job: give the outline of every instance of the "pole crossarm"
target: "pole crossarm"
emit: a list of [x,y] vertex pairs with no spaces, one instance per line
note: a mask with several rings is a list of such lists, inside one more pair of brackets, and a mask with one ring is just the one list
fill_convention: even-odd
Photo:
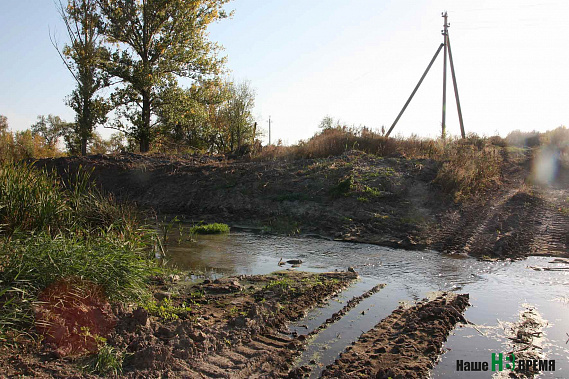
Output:
[[444,45],[441,43],[429,64],[416,86],[405,104],[399,114],[386,134],[386,137],[389,137],[390,134],[409,104],[423,81],[440,52]]

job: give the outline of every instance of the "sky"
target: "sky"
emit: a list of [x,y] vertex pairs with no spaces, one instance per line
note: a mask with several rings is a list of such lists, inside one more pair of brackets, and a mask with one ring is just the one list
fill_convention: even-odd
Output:
[[[266,144],[269,115],[271,119],[273,144],[280,139],[285,145],[309,138],[319,131],[318,124],[327,115],[346,124],[377,129],[390,127],[443,39],[441,32],[443,25],[442,11],[448,11],[449,32],[466,132],[474,132],[480,135],[507,135],[511,130],[543,131],[569,124],[569,0],[350,0],[234,0],[227,5],[227,10],[234,10],[233,17],[210,26],[210,39],[222,44],[227,61],[228,76],[238,81],[248,81],[256,94],[254,115],[264,131]],[[11,130],[24,130],[34,123],[38,115],[55,114],[71,122],[75,115],[63,100],[75,88],[73,79],[61,61],[49,38],[50,30],[61,43],[65,43],[65,30],[52,0],[0,0],[0,114],[7,116]],[[443,62],[442,51],[392,134],[438,137],[441,127]],[[447,132],[456,135],[460,133],[449,67],[447,82]],[[109,136],[113,130],[98,128],[103,136]]]

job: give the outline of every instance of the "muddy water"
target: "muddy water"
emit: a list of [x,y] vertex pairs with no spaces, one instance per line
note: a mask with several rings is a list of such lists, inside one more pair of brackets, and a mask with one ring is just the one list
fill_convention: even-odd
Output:
[[385,288],[362,302],[337,322],[330,325],[310,339],[307,349],[298,360],[297,365],[307,364],[313,367],[312,377],[317,377],[323,367],[332,362],[347,346],[389,314],[401,303],[410,303],[435,294],[439,291],[454,291],[470,294],[471,305],[464,316],[477,327],[458,327],[449,338],[440,361],[432,372],[432,377],[492,377],[491,372],[468,375],[456,372],[457,359],[490,362],[492,353],[507,353],[510,349],[505,331],[508,322],[515,322],[526,304],[533,305],[547,322],[543,352],[546,359],[556,359],[556,371],[543,377],[569,377],[569,318],[569,271],[534,271],[527,266],[563,266],[550,263],[550,258],[534,257],[518,262],[482,262],[460,255],[450,256],[431,251],[423,252],[399,250],[363,244],[354,244],[307,238],[292,238],[243,233],[234,233],[225,236],[200,236],[195,243],[182,239],[179,245],[175,242],[177,238],[172,236],[167,258],[171,264],[197,275],[212,277],[237,274],[263,274],[291,266],[278,267],[279,259],[303,259],[302,270],[320,272],[353,267],[361,274],[361,280],[342,294],[309,313],[306,318],[292,325],[290,330],[302,334],[308,334],[344,305],[350,298],[361,294],[378,283],[387,283]]

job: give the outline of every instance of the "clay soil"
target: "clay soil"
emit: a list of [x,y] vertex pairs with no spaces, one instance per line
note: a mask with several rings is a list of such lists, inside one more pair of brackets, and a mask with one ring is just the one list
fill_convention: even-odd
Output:
[[234,227],[243,227],[264,232],[291,235],[303,234],[344,241],[361,242],[408,249],[432,249],[449,253],[465,253],[477,257],[518,259],[531,255],[569,256],[569,169],[561,167],[554,182],[547,186],[533,185],[531,178],[532,152],[511,159],[504,151],[504,164],[501,183],[468,201],[457,203],[434,182],[442,163],[433,160],[398,157],[379,157],[357,151],[349,151],[339,156],[322,159],[279,160],[264,162],[229,160],[219,157],[196,156],[183,159],[131,154],[47,159],[36,162],[38,166],[54,169],[65,178],[80,167],[93,171],[93,178],[104,190],[112,193],[119,199],[134,202],[142,209],[152,210],[162,215],[177,216],[187,221],[225,222]]

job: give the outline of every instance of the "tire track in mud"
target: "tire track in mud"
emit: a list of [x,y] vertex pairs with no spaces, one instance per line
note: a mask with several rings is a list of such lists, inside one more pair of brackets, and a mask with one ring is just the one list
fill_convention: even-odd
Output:
[[322,332],[339,321],[347,317],[348,313],[359,305],[365,300],[369,298],[378,292],[386,286],[386,284],[377,284],[359,296],[355,296],[347,302],[345,306],[341,309],[334,313],[317,327],[306,335],[302,335],[298,337],[301,341],[306,341],[302,346],[302,355],[297,359],[295,364],[289,373],[289,377],[303,377],[308,375],[313,376],[319,373],[319,370],[313,373],[313,367],[305,364],[308,359],[302,360],[305,353],[310,351],[310,348],[315,346],[315,338]]
[[368,298],[382,289],[387,285],[385,284],[378,284],[372,288],[361,295],[354,297],[350,300],[347,303],[342,309],[335,313],[317,328],[309,333],[308,336],[312,336],[327,328],[330,324],[334,323],[339,320],[347,314],[350,310],[354,308],[360,303],[364,300]]
[[[461,217],[457,212],[449,213],[442,219],[440,230],[434,234],[434,248],[446,253],[454,253],[463,252],[473,256],[480,257],[486,256],[490,257],[519,259],[531,255],[569,256],[569,216],[564,214],[558,200],[552,196],[550,188],[531,187],[511,190],[492,201],[493,205],[489,207],[475,206],[463,210]],[[569,193],[562,190],[558,198],[569,197]]]
[[516,195],[519,191],[517,189],[510,191],[503,196],[495,203],[489,207],[485,208],[485,213],[482,217],[483,221],[478,224],[470,236],[469,236],[464,245],[463,250],[468,253],[474,252],[475,254],[479,250],[479,246],[482,246],[490,244],[492,235],[489,233],[490,225],[495,218],[497,214],[503,212],[504,205]]
[[528,154],[523,161],[511,160],[504,155],[504,162],[510,162],[504,166],[503,183],[493,192],[487,192],[484,197],[450,210],[441,216],[430,240],[431,246],[437,250],[447,253],[466,253],[473,256],[480,257],[521,259],[530,255],[540,255],[569,256],[569,167],[561,165],[555,178],[549,183],[536,183],[533,163],[534,155]]
[[562,214],[557,210],[549,206],[541,209],[539,213],[537,231],[530,250],[535,255],[566,255],[569,250],[569,217]]
[[274,333],[267,333],[254,336],[250,341],[239,345],[210,354],[202,361],[197,362],[193,365],[192,370],[196,374],[192,377],[223,378],[244,378],[267,377],[286,377],[295,351],[299,344],[295,339]]
[[433,300],[419,303],[412,307],[405,309],[401,306],[379,323],[371,330],[361,335],[357,342],[347,348],[334,363],[328,366],[322,373],[322,378],[348,378],[371,377],[383,378],[394,377],[422,378],[433,366],[440,353],[442,346],[448,335],[458,322],[465,322],[463,314],[468,304],[468,295],[458,295],[451,293],[446,293]]
[[260,334],[253,336],[250,341],[220,351],[209,355],[203,360],[193,365],[192,370],[196,377],[221,378],[234,378],[265,377],[274,378],[295,376],[304,369],[290,370],[294,359],[301,352],[308,338],[323,330],[340,319],[361,302],[384,288],[385,284],[379,284],[368,290],[361,295],[351,298],[342,309],[336,312],[318,327],[307,335],[301,335],[297,337],[290,337],[284,334],[276,332]]

